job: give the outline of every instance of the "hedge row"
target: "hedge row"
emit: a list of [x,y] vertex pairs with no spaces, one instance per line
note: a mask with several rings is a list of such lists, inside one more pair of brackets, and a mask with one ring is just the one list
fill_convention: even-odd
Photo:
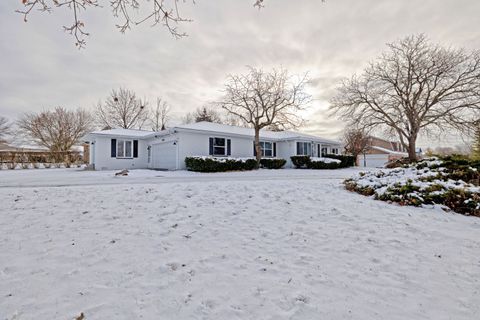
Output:
[[[245,159],[223,158],[197,157],[187,157],[185,161],[187,169],[191,171],[204,172],[214,172],[237,171],[242,171],[251,170],[255,169],[257,163],[255,159]],[[286,159],[278,159],[261,159],[260,163],[261,167],[269,169],[281,169],[286,163]]]
[[324,157],[340,160],[340,163],[334,162],[329,163],[320,161],[312,161],[310,156],[292,156],[291,158],[292,162],[296,168],[320,169],[336,169],[349,167],[354,166],[355,162],[355,158],[350,156],[336,155],[328,155]]
[[260,163],[261,167],[268,169],[281,169],[286,164],[286,160],[284,159],[261,159]]
[[255,169],[256,165],[256,159],[246,159],[246,160],[227,158],[213,158],[191,157],[186,157],[185,162],[186,166],[189,171],[206,172],[214,172],[237,171],[242,171],[251,170]]
[[329,158],[336,159],[341,161],[340,166],[341,164],[341,168],[347,167],[351,167],[355,166],[356,162],[356,158],[353,156],[343,155],[329,154],[328,154],[323,157]]

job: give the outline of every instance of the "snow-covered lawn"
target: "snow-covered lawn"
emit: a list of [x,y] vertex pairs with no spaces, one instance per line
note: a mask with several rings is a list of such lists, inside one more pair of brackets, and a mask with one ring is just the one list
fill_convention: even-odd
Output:
[[331,170],[287,170],[206,174],[184,172],[132,171],[129,177],[114,177],[112,172],[87,172],[74,169],[0,171],[0,319],[72,319],[84,312],[85,320],[102,319],[427,319],[480,319],[480,219],[447,213],[440,210],[395,206],[345,191],[341,181],[355,173],[355,169]]

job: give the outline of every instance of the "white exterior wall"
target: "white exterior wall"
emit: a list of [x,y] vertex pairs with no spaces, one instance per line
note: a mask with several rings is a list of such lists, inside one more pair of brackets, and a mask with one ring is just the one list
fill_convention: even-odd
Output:
[[95,166],[95,170],[107,170],[130,169],[136,169],[147,168],[147,144],[145,140],[141,140],[128,138],[116,137],[117,140],[121,139],[130,140],[138,140],[138,158],[128,159],[119,159],[111,157],[111,137],[100,137],[96,136],[93,147],[94,147],[94,158],[93,163]]
[[[174,152],[176,159],[176,168],[181,170],[186,169],[184,159],[189,156],[209,156],[209,137],[216,137],[231,139],[231,157],[242,158],[253,157],[253,137],[237,137],[219,133],[197,132],[191,132],[179,131],[167,136],[155,138],[150,138],[145,140],[120,137],[95,137],[94,145],[91,145],[90,162],[94,164],[96,170],[138,169],[145,168],[154,168],[154,158],[159,155],[155,155],[152,148],[151,161],[148,163],[148,147],[161,143],[170,143],[176,147],[171,149],[167,152]],[[110,154],[111,150],[111,138],[117,139],[138,140],[138,158],[128,159],[123,159],[111,158]],[[296,155],[296,140],[280,141],[276,141],[261,138],[261,141],[270,141],[276,143],[276,157],[285,159],[288,163],[284,166],[288,168],[293,166],[290,157]],[[314,144],[314,154],[316,157],[316,144]],[[332,146],[325,145],[330,152]],[[312,142],[304,140],[297,141]]]
[[286,168],[289,168],[293,167],[290,157],[295,155],[296,153],[296,142],[294,141],[280,141],[278,142],[277,143],[277,158],[281,158],[286,160],[287,161],[285,165]]
[[233,137],[222,134],[195,133],[185,132],[179,132],[175,134],[178,138],[178,169],[186,169],[185,163],[184,161],[187,156],[209,156],[209,138],[212,137],[231,139],[231,157],[253,157],[253,139],[251,138]]
[[[157,144],[161,144],[168,143],[176,146],[175,151],[174,151],[177,157],[178,155],[178,144],[179,146],[178,137],[178,133],[174,134],[157,138],[152,138],[146,141],[147,145],[152,147],[151,160],[152,161],[148,162],[148,151],[146,151],[147,163],[148,168],[157,169],[159,168],[155,168],[155,164],[153,158],[156,156],[154,152],[153,147]],[[180,169],[178,158],[177,159],[177,165],[176,169]]]

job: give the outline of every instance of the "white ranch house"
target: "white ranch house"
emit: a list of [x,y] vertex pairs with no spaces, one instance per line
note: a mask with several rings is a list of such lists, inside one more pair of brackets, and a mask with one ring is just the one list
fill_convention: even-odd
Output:
[[[158,132],[127,129],[116,129],[96,131],[89,134],[84,138],[90,147],[90,154],[89,163],[96,170],[125,169],[146,169],[177,170],[186,169],[184,159],[190,156],[205,156],[243,158],[254,157],[254,129],[207,122],[196,123],[176,126],[172,128]],[[341,150],[341,143],[315,136],[292,131],[283,131],[277,132],[261,130],[260,137],[262,148],[262,157],[282,158],[287,160],[286,167],[292,167],[290,157],[296,155],[308,155],[316,157],[320,157],[326,154],[339,154]]]

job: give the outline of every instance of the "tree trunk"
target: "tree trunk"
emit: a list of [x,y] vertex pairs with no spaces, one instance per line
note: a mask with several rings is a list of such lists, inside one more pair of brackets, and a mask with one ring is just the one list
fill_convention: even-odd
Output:
[[415,138],[414,136],[409,138],[408,151],[408,156],[409,160],[414,161],[418,160],[417,159],[416,146],[416,136]]
[[260,129],[256,127],[255,128],[255,142],[254,140],[255,145],[256,157],[257,163],[256,168],[258,169],[260,165],[260,161],[262,156],[261,151],[260,141],[259,134]]

